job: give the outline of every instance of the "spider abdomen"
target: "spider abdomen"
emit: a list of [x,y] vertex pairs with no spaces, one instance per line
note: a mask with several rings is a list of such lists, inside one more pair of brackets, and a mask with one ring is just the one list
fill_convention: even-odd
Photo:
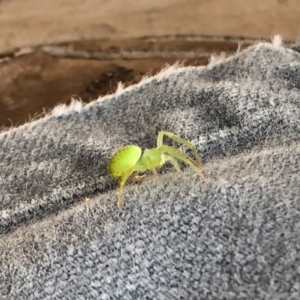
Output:
[[114,154],[110,160],[109,165],[109,171],[112,176],[116,178],[122,177],[122,175],[128,171],[130,169],[134,167],[139,160],[141,156],[142,152],[141,148],[135,145],[127,145],[119,150]]

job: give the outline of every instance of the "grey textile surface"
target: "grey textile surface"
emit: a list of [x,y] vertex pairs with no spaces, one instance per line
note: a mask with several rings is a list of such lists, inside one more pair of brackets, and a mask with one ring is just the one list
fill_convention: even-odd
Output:
[[[0,134],[0,299],[300,299],[300,52],[279,45],[261,43],[225,60],[203,67],[171,68],[130,88],[118,92],[83,107],[78,103],[70,107],[57,107],[52,115]],[[207,180],[203,182],[189,167],[179,174],[168,168],[158,181],[150,177],[139,184],[125,186],[122,208],[116,208],[116,182],[107,174],[108,159],[117,148],[132,143],[144,147],[154,147],[158,130],[168,130],[192,141],[197,147],[204,161],[203,171]]]

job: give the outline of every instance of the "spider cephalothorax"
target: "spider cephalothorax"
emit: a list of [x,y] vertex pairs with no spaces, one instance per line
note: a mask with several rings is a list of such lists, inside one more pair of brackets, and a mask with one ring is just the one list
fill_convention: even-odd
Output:
[[[170,162],[179,173],[181,171],[177,160],[179,160],[185,163],[194,169],[203,180],[205,180],[204,176],[201,170],[201,160],[196,148],[193,144],[184,139],[179,137],[172,133],[164,131],[159,131],[157,139],[157,148],[145,149],[143,153],[141,148],[135,145],[128,145],[122,148],[115,153],[110,160],[109,165],[109,173],[115,178],[119,180],[118,189],[118,207],[120,206],[124,186],[129,177],[135,172],[144,172],[150,169],[157,178],[158,176],[156,168],[163,166],[166,162]],[[163,144],[164,135],[172,139],[176,142],[186,146],[192,150],[196,159],[196,161],[191,158],[182,151],[176,148]]]

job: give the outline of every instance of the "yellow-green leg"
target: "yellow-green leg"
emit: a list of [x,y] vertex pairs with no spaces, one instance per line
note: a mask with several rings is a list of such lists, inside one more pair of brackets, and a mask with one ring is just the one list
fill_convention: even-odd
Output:
[[170,162],[174,167],[177,172],[181,172],[180,166],[179,165],[177,161],[172,157],[168,155],[167,158],[168,162],[169,160]]
[[147,168],[152,171],[154,175],[156,180],[159,180],[159,176],[157,172],[156,168],[154,168],[151,160],[149,157],[146,157],[147,164]]
[[170,132],[165,131],[161,131],[158,133],[157,142],[157,146],[158,148],[162,146],[163,146],[163,140],[164,136],[166,136],[175,141],[186,146],[192,150],[195,157],[197,161],[197,164],[195,161],[195,165],[198,165],[198,163],[200,168],[202,166],[201,159],[197,151],[197,148],[193,144],[186,140]]
[[122,200],[123,189],[126,182],[130,176],[133,172],[133,170],[131,169],[127,171],[121,178],[118,185],[118,200],[117,204],[118,208],[120,207]]
[[162,151],[175,158],[182,161],[188,165],[205,181],[205,178],[200,168],[195,164],[193,160],[192,160],[183,152],[179,150],[172,147],[166,145],[162,145],[160,149]]

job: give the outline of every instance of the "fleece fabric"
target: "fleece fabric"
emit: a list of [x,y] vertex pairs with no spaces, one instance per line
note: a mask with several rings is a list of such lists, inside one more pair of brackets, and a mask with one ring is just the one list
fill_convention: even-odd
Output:
[[[125,89],[121,87],[115,93],[86,105],[76,102],[69,106],[59,105],[49,115],[19,127],[0,133],[0,299],[198,299],[279,299],[300,299],[300,46],[288,47],[276,42],[257,44],[228,58],[215,61],[204,67],[169,67],[154,77],[146,78],[136,85]],[[158,182],[150,173],[141,183],[125,185],[122,208],[117,208],[116,181],[109,174],[107,168],[109,158],[119,148],[131,143],[146,148],[155,147],[157,134],[161,130],[169,131],[192,142],[196,146],[203,161],[204,182],[190,167],[183,167],[183,172],[177,174],[171,166],[163,167]],[[167,139],[164,142],[175,147],[180,146]]]

